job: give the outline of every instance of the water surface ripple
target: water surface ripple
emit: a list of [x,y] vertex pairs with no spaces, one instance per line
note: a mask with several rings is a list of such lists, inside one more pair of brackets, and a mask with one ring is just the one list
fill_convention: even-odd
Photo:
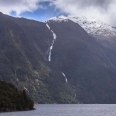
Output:
[[106,105],[108,104],[104,105],[97,104],[95,105],[87,105],[83,104],[79,105],[81,104],[75,105],[42,105],[38,104],[40,105],[35,105],[36,110],[30,111],[15,112],[1,113],[0,112],[0,116],[116,116],[116,105]]

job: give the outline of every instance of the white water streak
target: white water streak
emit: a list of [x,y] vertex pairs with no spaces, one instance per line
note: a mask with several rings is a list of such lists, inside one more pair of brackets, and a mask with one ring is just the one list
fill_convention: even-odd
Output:
[[48,59],[50,63],[51,60],[51,52],[53,48],[54,43],[57,37],[55,33],[54,34],[53,30],[51,30],[49,25],[46,23],[46,25],[51,32],[52,32],[53,36],[53,40],[50,47],[49,55]]
[[66,76],[62,71],[62,74],[65,78],[66,85],[68,82],[68,78],[67,80]]
[[47,26],[49,30],[51,30],[49,25],[46,23],[46,27]]
[[24,90],[25,90],[29,93],[28,89],[25,87],[24,86]]
[[75,94],[75,99],[77,96],[75,92]]
[[53,33],[53,37],[55,41],[57,37],[55,33],[51,30],[51,32]]

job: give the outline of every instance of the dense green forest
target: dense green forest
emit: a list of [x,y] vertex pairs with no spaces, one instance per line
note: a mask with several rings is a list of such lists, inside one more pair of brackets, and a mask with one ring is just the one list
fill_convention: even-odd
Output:
[[28,110],[32,110],[34,105],[33,101],[27,96],[25,90],[21,91],[19,91],[16,87],[9,83],[3,82],[5,81],[0,81],[0,112],[11,111],[15,111]]

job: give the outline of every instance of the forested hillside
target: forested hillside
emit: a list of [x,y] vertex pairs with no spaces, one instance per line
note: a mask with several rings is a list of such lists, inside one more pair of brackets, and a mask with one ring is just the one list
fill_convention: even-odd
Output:
[[28,97],[25,91],[26,90],[20,91],[16,88],[16,87],[9,83],[3,82],[5,81],[0,81],[0,112],[9,111],[15,111],[28,110],[32,110],[34,106],[34,102]]

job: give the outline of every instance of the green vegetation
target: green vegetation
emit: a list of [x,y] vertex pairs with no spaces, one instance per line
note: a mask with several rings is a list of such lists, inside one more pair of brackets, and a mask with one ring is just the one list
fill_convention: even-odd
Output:
[[[51,43],[53,39],[53,36],[44,23],[42,23],[21,18],[21,19],[11,17],[1,14],[0,15],[0,80],[2,80],[6,82],[11,83],[21,90],[25,90],[28,94],[31,99],[36,103],[72,103],[76,101],[72,87],[68,84],[69,88],[66,86],[64,78],[59,69],[53,64],[48,62],[48,51]],[[22,109],[22,107],[18,109]]]
[[5,81],[0,81],[0,112],[13,111],[17,111],[28,110],[32,110],[34,105],[33,101],[27,96],[25,90],[21,91],[17,90],[17,88],[11,84],[9,83],[3,82]]
[[[26,89],[22,92],[17,90],[18,89],[9,90],[10,87],[4,86],[0,91],[0,99],[2,110],[26,110],[31,108],[32,102],[26,102],[30,100],[26,96],[25,91],[26,91],[32,100],[37,103],[59,103],[63,104],[77,103],[103,103],[116,103],[116,44],[115,37],[110,43],[108,37],[107,40],[105,43],[105,39],[99,39],[96,40],[87,34],[79,25],[74,23],[71,21],[59,23],[49,22],[49,25],[54,32],[55,32],[57,36],[57,40],[54,44],[54,48],[52,51],[51,62],[48,61],[49,49],[53,40],[53,35],[49,29],[47,28],[45,23],[29,20],[22,18],[14,18],[0,13],[0,79],[8,83],[11,83],[21,90]],[[63,77],[62,72],[65,73],[68,82],[66,83],[64,76]],[[102,40],[103,43],[99,42]]]

